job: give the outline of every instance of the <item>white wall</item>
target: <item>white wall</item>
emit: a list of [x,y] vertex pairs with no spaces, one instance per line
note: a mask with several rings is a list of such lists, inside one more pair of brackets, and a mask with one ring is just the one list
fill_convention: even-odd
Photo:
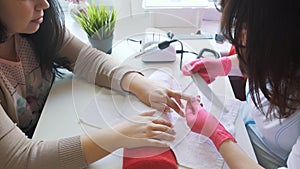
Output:
[[[125,17],[133,15],[133,14],[138,13],[144,12],[142,8],[142,0],[94,0],[96,3],[100,4],[104,4],[107,6],[115,6],[118,12],[118,17]],[[59,0],[60,3],[65,12],[68,12],[68,2],[65,0]],[[92,0],[88,0],[86,1],[91,2]]]
[[[213,4],[207,9],[201,10],[194,10],[196,9],[185,11],[179,11],[175,10],[173,11],[169,11],[171,15],[169,16],[164,15],[160,14],[151,14],[151,16],[145,16],[145,18],[148,17],[149,21],[155,27],[170,27],[174,26],[179,27],[186,27],[191,24],[200,29],[202,20],[218,20],[221,14],[215,11]],[[104,4],[108,6],[113,6],[117,9],[118,13],[118,20],[122,19],[135,16],[141,14],[149,15],[149,11],[147,12],[142,8],[142,4],[143,0],[94,0],[95,2],[100,4]],[[65,11],[67,12],[68,3],[64,0],[60,0],[62,7],[66,9]],[[164,12],[159,10],[156,12]],[[93,0],[87,0],[89,2]],[[179,14],[177,13],[182,12]],[[181,20],[184,19],[185,21]]]
[[95,0],[99,3],[102,3],[108,6],[113,6],[117,9],[118,13],[118,17],[121,18],[131,16],[137,13],[142,13],[145,11],[142,8],[142,0]]

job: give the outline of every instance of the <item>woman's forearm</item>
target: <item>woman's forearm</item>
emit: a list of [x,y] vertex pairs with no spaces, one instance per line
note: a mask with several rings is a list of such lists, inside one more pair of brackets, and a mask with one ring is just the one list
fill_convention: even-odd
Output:
[[81,136],[81,138],[82,146],[86,161],[88,165],[106,156],[119,147],[114,147],[115,138],[114,137],[111,133],[111,132],[105,129],[100,129],[102,130],[98,130],[95,132],[86,133],[86,134]]
[[231,141],[226,141],[222,143],[219,149],[219,151],[223,157],[230,169],[261,169],[264,168],[260,166],[253,160],[244,152],[242,150],[237,144]]

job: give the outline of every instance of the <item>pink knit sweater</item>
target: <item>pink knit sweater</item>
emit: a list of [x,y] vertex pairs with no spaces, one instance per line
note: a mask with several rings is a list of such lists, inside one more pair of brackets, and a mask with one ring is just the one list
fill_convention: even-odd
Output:
[[[31,169],[80,169],[86,167],[86,164],[79,136],[50,141],[36,140],[28,139],[24,133],[33,131],[50,90],[53,78],[53,74],[50,73],[43,77],[32,47],[26,39],[17,35],[15,36],[16,46],[16,50],[18,57],[16,62],[0,59],[0,148],[0,168],[18,169],[22,168]],[[128,66],[119,66],[118,62],[114,60],[110,56],[87,45],[76,38],[67,31],[62,48],[60,52],[60,56],[65,58],[72,64],[66,67],[77,76],[83,78],[92,83],[102,86],[111,87],[117,90],[121,90],[120,82],[125,73],[136,70]]]

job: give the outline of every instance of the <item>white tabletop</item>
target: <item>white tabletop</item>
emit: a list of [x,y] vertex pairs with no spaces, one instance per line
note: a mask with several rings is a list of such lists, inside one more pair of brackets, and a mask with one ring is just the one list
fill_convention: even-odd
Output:
[[[84,131],[78,120],[77,112],[82,112],[85,108],[95,96],[95,94],[99,94],[102,89],[101,88],[85,82],[81,80],[74,78],[72,74],[67,74],[64,79],[56,80],[51,90],[47,100],[45,106],[34,134],[33,139],[39,139],[50,140],[82,134]],[[236,138],[241,148],[246,152],[247,152],[252,159],[256,160],[255,155],[245,128],[241,119],[238,115],[236,122]],[[122,164],[122,157],[114,154],[111,154],[91,165],[89,168],[101,168],[112,169],[121,168]],[[135,52],[136,48],[128,47],[128,43],[125,41],[116,41],[116,45],[114,46],[112,55],[118,59],[125,61],[129,56]],[[220,77],[214,82],[211,87],[218,94],[226,95],[226,97],[233,98],[234,96],[230,83],[227,77]],[[209,48],[214,48],[208,40],[200,40],[198,41],[192,40],[190,41],[186,41],[185,44],[197,51],[204,47]],[[177,59],[176,62],[150,65],[153,67],[160,67],[164,66],[171,67],[178,66],[178,71],[179,71],[179,65],[178,65],[179,59]],[[78,37],[85,38],[80,29],[77,27],[71,31],[79,32]],[[140,62],[141,66],[147,66],[147,64],[141,62],[141,61],[137,59],[131,63],[136,63]],[[178,73],[175,78],[187,78]],[[71,22],[68,26],[72,28],[72,24],[76,26],[76,23]],[[127,52],[127,56],[123,54]],[[184,58],[189,60],[192,58]]]

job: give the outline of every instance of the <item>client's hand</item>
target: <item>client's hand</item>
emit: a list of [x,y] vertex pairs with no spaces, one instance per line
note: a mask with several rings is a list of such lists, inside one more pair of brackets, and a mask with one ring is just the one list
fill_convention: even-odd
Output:
[[170,111],[170,107],[171,108],[175,111],[182,116],[184,116],[184,112],[181,110],[183,107],[181,100],[182,99],[188,100],[191,98],[190,97],[182,94],[181,92],[177,91],[171,89],[166,85],[157,81],[147,78],[136,73],[130,73],[125,76],[127,80],[123,82],[125,82],[131,85],[128,85],[129,87],[129,91],[135,94],[143,103],[162,112],[166,112]]
[[[189,76],[194,73],[198,73],[208,84],[214,81],[217,76],[226,76],[230,72],[232,65],[231,60],[227,57],[223,57],[219,59],[215,59],[203,58],[194,60],[187,64],[182,67],[182,71],[184,75]],[[190,67],[186,66],[188,65],[192,66]]]
[[86,132],[81,137],[81,141],[83,152],[85,156],[87,163],[89,164],[111,153],[120,148],[127,148],[150,147],[161,147],[168,148],[169,146],[165,141],[173,141],[175,138],[175,132],[172,128],[172,126],[169,122],[165,120],[160,117],[155,117],[152,115],[156,112],[152,111],[150,112],[146,112],[138,115],[114,126],[110,126],[106,128],[100,129],[95,129],[83,130]]
[[172,124],[160,117],[155,117],[152,115],[156,112],[151,111],[150,112],[146,112],[117,125],[113,128],[115,132],[119,133],[119,139],[120,146],[128,148],[141,147],[147,146],[162,147],[168,147],[165,141],[173,141],[175,138],[175,132],[172,128]]
[[236,142],[235,138],[230,134],[216,118],[205,110],[200,102],[200,96],[192,98],[187,102],[186,109],[186,118],[188,126],[190,127],[192,131],[206,136],[210,138],[215,145],[218,150],[220,146],[224,141],[229,140]]
[[184,96],[181,92],[175,91],[160,83],[149,79],[149,83],[147,83],[152,85],[148,85],[146,90],[144,90],[144,92],[136,94],[138,95],[136,96],[146,104],[162,112],[169,112],[171,107],[175,111],[182,116],[184,116],[184,112],[180,109],[184,107],[183,106],[181,99],[189,99],[189,96]]
[[189,99],[189,97],[181,93],[182,92],[175,91],[169,88],[163,84],[161,84],[158,82],[153,81],[151,84],[144,93],[141,93],[141,98],[145,97],[144,101],[145,99],[147,104],[156,109],[162,112],[169,112],[171,108],[176,111],[179,115],[184,116],[184,113],[181,108],[183,108],[183,103],[182,105],[181,99]]

